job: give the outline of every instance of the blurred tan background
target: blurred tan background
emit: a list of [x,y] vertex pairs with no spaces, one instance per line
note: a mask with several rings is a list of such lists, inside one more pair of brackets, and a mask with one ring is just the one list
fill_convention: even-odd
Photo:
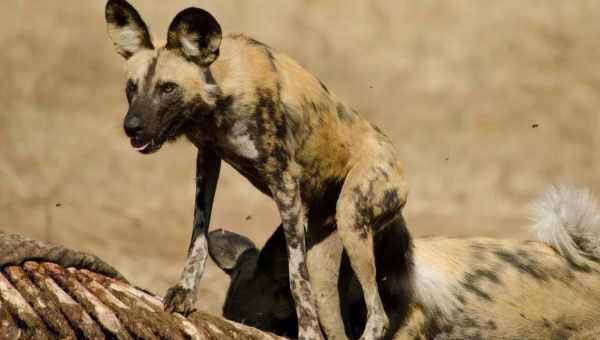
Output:
[[[163,38],[167,26],[178,11],[190,5],[206,8],[219,19],[225,32],[244,32],[294,57],[326,83],[335,92],[385,131],[395,142],[406,165],[411,192],[405,214],[414,234],[475,235],[522,238],[531,237],[527,231],[527,203],[552,183],[567,182],[587,186],[600,194],[600,153],[600,1],[574,0],[441,1],[425,0],[399,1],[163,1],[133,0],[156,37]],[[106,35],[103,13],[104,1],[46,1],[2,0],[0,8],[0,228],[96,253],[117,267],[136,284],[161,294],[177,279],[183,263],[191,230],[195,150],[182,140],[149,157],[134,152],[121,130],[125,108],[123,63]],[[218,185],[212,228],[223,227],[243,232],[262,244],[278,223],[276,207],[227,166]],[[210,263],[202,284],[202,308],[218,314],[228,279]]]

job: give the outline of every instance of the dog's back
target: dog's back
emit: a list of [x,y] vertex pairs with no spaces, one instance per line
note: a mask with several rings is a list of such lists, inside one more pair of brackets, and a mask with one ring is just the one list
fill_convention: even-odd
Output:
[[592,328],[600,317],[600,264],[591,260],[584,260],[588,267],[584,269],[575,266],[551,248],[541,243],[531,241],[521,242],[483,238],[465,239],[439,238],[429,238],[415,240],[415,299],[427,316],[412,326],[409,321],[400,333],[422,333],[427,339],[443,333],[449,339],[485,338],[538,339],[566,338],[577,330]]
[[484,338],[489,339],[563,339],[594,328],[600,316],[600,265],[597,245],[600,228],[599,211],[595,200],[588,191],[576,191],[569,188],[551,189],[535,204],[533,229],[544,242],[504,240],[485,238],[456,239],[452,238],[423,238],[415,240],[415,267],[414,284],[416,304],[425,315],[416,315],[399,334],[397,338],[404,338],[418,334],[430,339],[442,333],[448,339]]

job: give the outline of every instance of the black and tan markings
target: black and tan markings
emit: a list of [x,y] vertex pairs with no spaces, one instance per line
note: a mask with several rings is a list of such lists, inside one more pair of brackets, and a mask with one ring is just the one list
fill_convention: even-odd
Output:
[[208,254],[208,247],[206,235],[210,221],[212,206],[220,169],[220,159],[211,149],[199,149],[197,155],[197,170],[194,215],[192,235],[188,251],[186,262],[179,282],[168,290],[165,296],[165,309],[169,311],[181,311],[187,314],[194,309],[197,298],[197,285],[204,270],[205,261]]
[[[599,289],[600,265],[592,259],[586,259],[583,267],[575,265],[548,246],[540,242],[479,238],[467,239],[435,238],[415,239],[415,260],[417,268],[428,268],[427,272],[415,274],[416,299],[422,305],[425,315],[416,314],[410,317],[397,339],[410,339],[409,334],[426,339],[439,337],[445,339],[558,339],[575,338],[592,328],[600,314],[600,296]],[[433,279],[438,283],[423,292],[418,292],[425,282]],[[446,292],[433,300],[427,299],[441,292]],[[436,314],[435,309],[444,310]]]
[[[375,252],[379,290],[391,323],[396,321],[403,326],[394,334],[393,339],[596,339],[600,334],[600,279],[600,209],[589,191],[575,191],[571,188],[550,189],[538,204],[533,224],[541,242],[482,238],[458,238],[428,237],[415,239],[412,249],[402,220],[380,225],[381,231],[375,235]],[[217,245],[227,240],[233,249],[252,248],[255,252],[232,261],[229,254],[211,251],[211,255],[232,278],[225,304],[225,316],[234,320],[246,320],[249,325],[292,337],[298,329],[295,315],[289,306],[293,304],[293,298],[285,288],[289,287],[287,262],[263,260],[286,252],[283,228],[279,227],[261,251],[240,235],[211,232],[218,237]],[[355,340],[363,333],[367,314],[360,285],[350,267],[347,256],[343,256],[339,271],[339,301],[330,298],[324,301],[340,307],[346,335]],[[318,242],[309,237],[308,263],[314,255],[323,266],[326,252],[338,253],[341,244],[335,232],[328,236],[317,235]],[[558,250],[565,240],[573,240],[575,247],[561,254]],[[336,323],[328,314],[320,319],[323,329]],[[405,274],[404,278],[394,280],[389,274],[394,269]],[[323,300],[321,296],[326,290],[317,289],[319,309]],[[323,278],[311,275],[311,286]],[[248,258],[259,258],[259,269]],[[573,262],[573,251],[582,257]],[[258,307],[252,309],[244,308],[248,304]],[[369,192],[376,186],[368,186]],[[395,253],[399,249],[410,250]]]
[[[575,266],[549,246],[539,242],[477,238],[435,238],[415,238],[414,243],[415,280],[407,291],[407,298],[393,302],[385,294],[394,288],[402,288],[401,283],[391,283],[387,280],[378,280],[385,307],[405,314],[401,327],[394,336],[394,340],[415,339],[596,339],[600,333],[596,322],[600,315],[600,264],[591,258],[584,259],[585,269]],[[282,335],[294,336],[297,326],[295,315],[289,306],[293,301],[291,294],[285,288],[289,287],[287,264],[272,259],[285,252],[284,232],[280,226],[260,252],[241,235],[214,230],[209,237],[222,239],[211,243],[211,247],[227,240],[233,249],[253,249],[244,257],[241,250],[230,252],[239,255],[234,261],[229,254],[211,251],[211,255],[232,278],[224,308],[226,317],[236,321],[247,320],[247,324]],[[341,307],[347,335],[353,340],[359,337],[365,325],[366,312],[360,288],[344,260],[340,270],[340,281],[346,288],[340,288]],[[378,263],[377,276],[385,277],[388,269]],[[375,250],[394,249],[384,244]],[[536,266],[535,274],[528,268],[529,264]],[[389,259],[389,255],[377,259]],[[254,267],[258,258],[258,268]],[[247,304],[256,308],[246,308]],[[285,298],[282,303],[282,291]]]
[[[118,51],[127,61],[129,111],[124,119],[125,130],[135,148],[144,153],[155,152],[166,142],[184,134],[199,150],[199,159],[210,152],[214,153],[213,168],[199,165],[194,228],[189,255],[181,280],[168,294],[165,301],[167,309],[186,313],[191,310],[206,257],[206,233],[218,170],[218,160],[224,160],[235,168],[262,192],[273,198],[280,212],[287,242],[291,286],[299,319],[299,336],[304,339],[322,338],[306,262],[306,237],[334,219],[344,247],[349,250],[350,261],[365,292],[369,317],[364,339],[381,338],[389,325],[377,291],[373,250],[373,237],[379,226],[398,215],[406,200],[407,193],[401,166],[389,141],[370,124],[338,100],[325,85],[290,58],[245,35],[221,36],[220,26],[208,12],[191,7],[178,14],[169,27],[166,45],[152,43],[146,26],[133,7],[123,0],[110,0],[105,8],[109,33]],[[338,202],[334,204],[318,201],[325,197]]]

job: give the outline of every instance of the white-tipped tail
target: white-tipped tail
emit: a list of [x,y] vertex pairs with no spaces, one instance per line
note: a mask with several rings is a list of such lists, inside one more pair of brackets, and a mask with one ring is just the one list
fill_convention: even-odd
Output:
[[533,203],[531,219],[533,223],[531,227],[541,241],[553,247],[563,255],[577,265],[584,265],[583,255],[600,259],[600,209],[596,198],[589,189],[579,189],[568,186],[551,187],[539,200]]

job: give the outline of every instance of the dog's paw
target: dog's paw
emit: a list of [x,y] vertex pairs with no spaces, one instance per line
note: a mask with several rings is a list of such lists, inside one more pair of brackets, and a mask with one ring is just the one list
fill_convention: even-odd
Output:
[[182,286],[178,284],[168,289],[163,301],[165,311],[173,313],[179,313],[187,316],[195,310],[196,295],[196,291],[192,289],[182,287]]

